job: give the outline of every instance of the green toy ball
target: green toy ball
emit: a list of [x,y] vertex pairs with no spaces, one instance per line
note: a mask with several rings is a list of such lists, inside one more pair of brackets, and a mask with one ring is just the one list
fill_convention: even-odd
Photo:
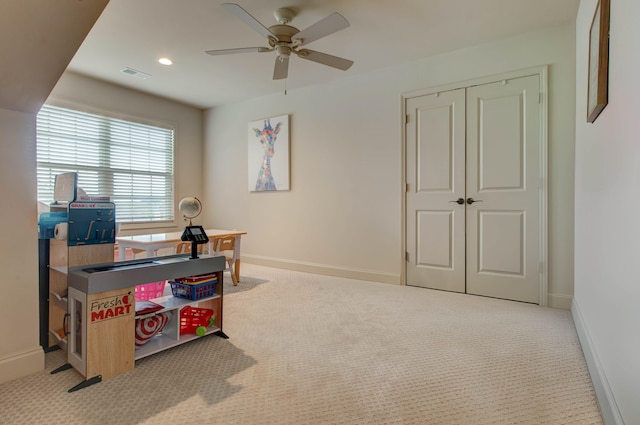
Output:
[[200,337],[205,335],[207,331],[207,328],[204,326],[201,326],[197,327],[195,332],[197,336],[201,336]]

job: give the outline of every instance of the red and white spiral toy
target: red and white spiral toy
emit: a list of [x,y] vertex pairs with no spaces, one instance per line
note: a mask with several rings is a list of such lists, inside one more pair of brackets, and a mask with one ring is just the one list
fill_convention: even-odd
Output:
[[138,348],[143,345],[164,328],[169,319],[169,314],[165,313],[159,313],[150,317],[142,318],[136,320],[135,337],[135,344]]

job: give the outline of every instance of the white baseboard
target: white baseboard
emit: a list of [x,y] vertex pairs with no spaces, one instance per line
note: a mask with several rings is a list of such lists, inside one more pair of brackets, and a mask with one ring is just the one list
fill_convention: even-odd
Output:
[[247,255],[241,255],[242,262],[250,263],[264,266],[324,275],[354,279],[372,281],[381,283],[400,284],[400,276],[388,274],[372,272],[354,269],[342,268],[319,264],[293,261],[261,256]]
[[569,295],[549,293],[548,296],[548,307],[563,309],[570,310],[572,306],[573,295]]
[[572,315],[585,358],[594,387],[598,401],[603,421],[605,425],[625,425],[621,415],[596,350],[593,344],[579,307],[577,302],[574,298],[571,309]]
[[[372,281],[382,283],[401,284],[401,277],[397,275],[378,273],[354,269],[342,268],[314,263],[302,262],[262,256],[250,255],[242,255],[241,258],[243,262],[289,270],[326,275],[354,279]],[[573,297],[569,295],[548,293],[548,307],[571,310]]]
[[6,382],[25,376],[27,376],[44,370],[44,350],[39,346],[31,350],[20,353],[14,354],[8,357],[0,359],[0,384]]

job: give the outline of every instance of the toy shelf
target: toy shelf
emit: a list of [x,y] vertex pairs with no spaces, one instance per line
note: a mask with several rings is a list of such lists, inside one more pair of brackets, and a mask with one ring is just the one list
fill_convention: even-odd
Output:
[[170,295],[150,300],[165,307],[163,309],[149,315],[160,313],[169,313],[171,316],[165,327],[160,334],[153,337],[141,347],[136,347],[135,352],[135,361],[145,357],[184,343],[200,338],[201,337],[194,334],[180,334],[179,324],[180,320],[180,311],[186,306],[206,308],[211,308],[215,311],[216,317],[216,325],[212,327],[207,328],[207,335],[222,330],[217,326],[220,322],[219,316],[222,297],[217,293],[211,296],[197,300],[191,300],[175,297]]
[[69,246],[66,240],[50,239],[49,269],[49,311],[48,324],[49,334],[48,347],[58,346],[67,351],[67,338],[61,339],[56,330],[65,328],[65,316],[68,312],[68,273],[70,267],[104,262],[113,260],[113,244]]

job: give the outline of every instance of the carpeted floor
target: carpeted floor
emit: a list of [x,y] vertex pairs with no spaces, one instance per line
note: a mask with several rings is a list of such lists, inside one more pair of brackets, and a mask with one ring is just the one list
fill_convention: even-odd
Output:
[[209,336],[138,361],[134,370],[71,394],[66,391],[83,379],[74,369],[51,376],[48,372],[66,362],[60,351],[46,354],[46,371],[0,385],[0,424],[200,424],[460,424],[602,424],[592,385],[569,311],[493,299],[415,288],[344,279],[243,264],[241,284],[233,288],[226,274],[224,308],[224,330],[230,339]]

